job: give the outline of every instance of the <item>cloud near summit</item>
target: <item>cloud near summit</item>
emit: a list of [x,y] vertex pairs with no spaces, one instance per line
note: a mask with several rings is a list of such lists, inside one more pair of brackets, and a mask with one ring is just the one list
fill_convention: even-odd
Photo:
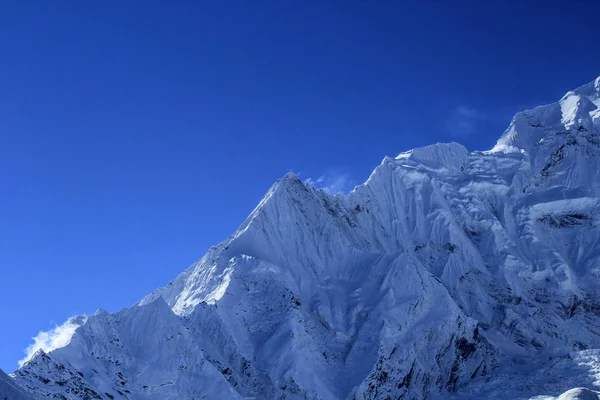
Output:
[[338,193],[348,194],[355,185],[355,181],[351,178],[349,173],[334,171],[322,175],[316,179],[308,178],[304,181],[326,192],[334,195]]
[[87,320],[87,316],[77,316],[69,318],[67,321],[60,325],[56,325],[53,329],[46,331],[41,331],[33,338],[33,342],[25,350],[25,357],[17,362],[21,368],[26,362],[30,360],[37,351],[41,349],[45,352],[49,352],[56,349],[61,348],[69,344],[73,335],[78,327],[82,325]]

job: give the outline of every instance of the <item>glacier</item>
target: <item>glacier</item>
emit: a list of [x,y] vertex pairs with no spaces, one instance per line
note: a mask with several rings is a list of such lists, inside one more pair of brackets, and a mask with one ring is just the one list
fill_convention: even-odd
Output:
[[237,230],[164,287],[155,290],[133,306],[112,314],[101,310],[83,319],[66,344],[47,353],[41,349],[10,376],[0,373],[0,397],[11,399],[354,399],[599,399],[600,375],[600,78],[569,92],[558,102],[518,113],[491,150],[470,152],[459,143],[439,143],[385,158],[366,181],[347,194],[331,195],[290,173],[278,180]]

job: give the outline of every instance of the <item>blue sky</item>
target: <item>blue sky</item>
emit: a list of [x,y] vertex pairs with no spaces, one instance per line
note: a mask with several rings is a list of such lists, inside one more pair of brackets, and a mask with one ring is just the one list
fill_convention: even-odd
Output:
[[332,190],[345,190],[366,179],[383,157],[436,141],[459,141],[472,150],[490,148],[517,110],[559,99],[565,92],[600,75],[600,54],[597,50],[598,1],[553,2],[331,1],[150,1],[60,2],[4,1],[0,15],[0,209],[0,368],[13,371],[32,337],[79,313],[92,313],[99,308],[114,311],[132,304],[155,288],[165,284],[216,243],[227,237],[254,207],[274,180],[291,170]]

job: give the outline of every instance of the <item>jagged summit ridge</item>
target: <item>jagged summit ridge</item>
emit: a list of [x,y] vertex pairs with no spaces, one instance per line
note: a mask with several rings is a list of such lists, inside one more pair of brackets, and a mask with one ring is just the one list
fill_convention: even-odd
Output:
[[411,160],[415,162],[435,168],[442,168],[458,170],[465,165],[468,159],[469,152],[465,147],[457,143],[453,142],[451,143],[440,143],[411,150],[412,151],[405,152],[396,157],[396,160]]
[[521,112],[516,115],[508,128],[500,138],[495,147],[490,151],[497,152],[530,150],[541,140],[549,134],[573,131],[590,131],[597,130],[600,126],[600,77],[591,82],[565,94],[561,100],[555,103],[537,107],[532,110]]
[[[517,114],[492,151],[471,153],[459,143],[436,144],[385,158],[366,181],[348,194],[332,196],[288,174],[276,182],[238,230],[169,283],[120,313],[94,313],[76,331],[68,345],[39,357],[16,372],[13,378],[31,393],[43,396],[62,395],[69,399],[81,399],[86,390],[90,398],[141,399],[219,398],[344,399],[429,398],[452,395],[480,398],[526,398],[544,392],[555,396],[575,386],[597,387],[587,376],[596,374],[600,333],[600,253],[599,249],[600,129],[598,115],[600,78],[565,95],[559,102]],[[66,375],[81,378],[66,389],[60,385]]]

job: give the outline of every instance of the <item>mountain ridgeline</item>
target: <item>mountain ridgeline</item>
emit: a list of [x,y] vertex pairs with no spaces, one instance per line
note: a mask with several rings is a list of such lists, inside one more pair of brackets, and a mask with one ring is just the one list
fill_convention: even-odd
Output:
[[600,78],[566,94],[560,101],[517,114],[492,150],[470,152],[458,143],[436,144],[385,158],[365,182],[346,195],[325,193],[289,173],[275,183],[238,230],[165,286],[155,291],[133,306],[115,313],[100,311],[82,321],[67,345],[47,353],[40,351],[10,376],[0,376],[0,399],[132,399],[313,399],[473,399],[554,398],[565,392],[560,399],[597,399],[600,373]]

